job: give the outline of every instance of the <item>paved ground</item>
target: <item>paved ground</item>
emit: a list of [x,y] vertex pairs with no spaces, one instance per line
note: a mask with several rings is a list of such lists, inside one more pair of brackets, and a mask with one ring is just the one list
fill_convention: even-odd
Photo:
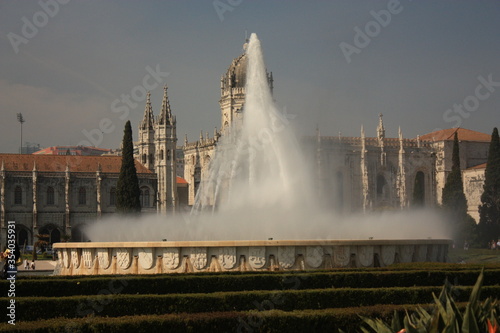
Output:
[[[38,260],[40,261],[35,261],[35,271],[44,271],[49,270],[53,271],[57,261],[49,260]],[[32,270],[26,270],[24,267],[24,261],[23,264],[17,267],[19,272],[24,271],[34,271]],[[32,262],[30,261],[29,261],[30,263]]]

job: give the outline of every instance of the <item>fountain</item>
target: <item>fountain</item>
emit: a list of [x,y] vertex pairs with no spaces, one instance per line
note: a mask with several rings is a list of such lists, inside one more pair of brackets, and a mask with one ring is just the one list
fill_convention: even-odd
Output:
[[[242,126],[226,131],[218,144],[205,181],[201,184],[192,213],[187,215],[151,218],[146,221],[121,221],[95,223],[88,232],[94,242],[54,244],[60,258],[55,273],[63,275],[122,274],[150,274],[219,271],[262,271],[324,269],[339,267],[367,267],[391,265],[396,262],[445,261],[450,241],[446,239],[432,239],[424,233],[423,222],[430,221],[435,229],[437,217],[424,212],[414,213],[418,223],[407,224],[408,214],[401,212],[390,216],[372,217],[364,216],[340,217],[324,211],[316,204],[314,188],[298,144],[286,120],[275,106],[268,84],[260,42],[253,33],[246,48],[247,62],[246,96]],[[395,229],[403,229],[413,238],[408,238],[402,233],[391,234]],[[432,236],[446,235],[443,231]]]

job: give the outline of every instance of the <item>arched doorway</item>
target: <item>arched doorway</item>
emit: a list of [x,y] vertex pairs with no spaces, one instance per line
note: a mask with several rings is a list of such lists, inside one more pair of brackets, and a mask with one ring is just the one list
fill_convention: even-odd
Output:
[[417,207],[421,207],[425,205],[425,176],[423,172],[419,170],[416,174],[414,182],[413,194],[413,198],[412,200],[413,206]]
[[56,243],[61,242],[61,233],[58,228],[54,225],[47,225],[39,229],[39,234],[49,235],[47,236],[49,237],[45,240],[47,241],[49,245],[48,247],[51,248],[52,244]]
[[29,231],[23,226],[19,226],[18,224],[16,232],[17,234],[17,238],[18,246],[22,249],[26,246],[31,245],[31,243],[29,237]]
[[89,239],[87,235],[83,231],[86,225],[84,224],[80,224],[72,228],[71,235],[71,241],[74,242],[84,242],[89,241]]

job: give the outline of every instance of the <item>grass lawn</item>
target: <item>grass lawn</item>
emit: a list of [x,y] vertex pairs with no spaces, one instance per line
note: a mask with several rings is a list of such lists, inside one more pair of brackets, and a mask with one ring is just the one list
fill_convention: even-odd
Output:
[[457,263],[461,262],[478,264],[485,263],[500,263],[500,250],[480,249],[474,249],[470,248],[469,250],[459,249],[450,249],[448,255],[450,263]]

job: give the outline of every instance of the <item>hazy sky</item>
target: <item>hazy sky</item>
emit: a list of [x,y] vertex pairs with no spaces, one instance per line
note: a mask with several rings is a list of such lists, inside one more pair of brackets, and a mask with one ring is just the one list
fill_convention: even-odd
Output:
[[379,113],[383,113],[387,137],[396,137],[399,125],[405,137],[415,137],[438,128],[462,127],[487,133],[500,124],[500,2],[496,1],[281,1],[220,0],[210,1],[91,1],[67,0],[13,1],[0,0],[0,152],[17,152],[20,141],[20,126],[15,113],[22,113],[26,121],[23,126],[23,141],[38,143],[44,147],[55,145],[75,145],[86,141],[103,148],[115,148],[120,145],[125,121],[131,119],[135,137],[145,104],[144,90],[151,90],[153,109],[157,115],[161,105],[164,84],[168,85],[172,111],[177,117],[177,131],[180,145],[187,133],[190,141],[197,139],[201,130],[213,133],[214,127],[220,127],[220,78],[235,57],[241,54],[246,31],[257,33],[261,41],[268,70],[273,72],[275,83],[275,98],[280,108],[293,115],[302,134],[313,134],[318,124],[323,135],[359,136],[361,124],[365,126],[367,136],[375,136]]

